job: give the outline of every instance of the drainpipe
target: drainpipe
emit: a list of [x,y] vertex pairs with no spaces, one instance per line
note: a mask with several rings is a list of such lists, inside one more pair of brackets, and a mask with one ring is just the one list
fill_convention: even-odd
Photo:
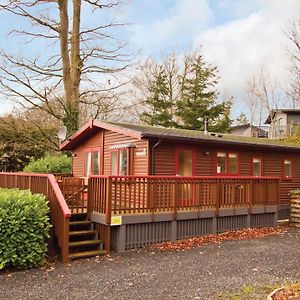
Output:
[[154,175],[155,173],[155,150],[154,152],[155,148],[156,148],[161,144],[162,140],[158,140],[152,147],[151,158],[151,175]]

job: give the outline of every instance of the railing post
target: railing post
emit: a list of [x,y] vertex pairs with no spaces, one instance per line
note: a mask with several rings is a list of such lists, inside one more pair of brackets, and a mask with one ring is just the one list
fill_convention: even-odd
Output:
[[250,215],[252,214],[253,198],[253,179],[250,179],[248,196],[249,198],[249,206],[248,210]]
[[263,180],[264,192],[265,196],[264,205],[264,212],[268,211],[267,210],[268,200],[268,186],[270,181],[267,179],[268,180]]
[[174,182],[174,195],[173,199],[174,207],[173,216],[173,220],[176,220],[177,218],[178,203],[179,195],[179,183],[177,177]]
[[112,210],[111,203],[111,197],[112,181],[112,177],[111,179],[108,175],[106,185],[106,226],[107,230],[105,240],[105,249],[108,255],[110,252],[110,233],[111,215],[111,208]]
[[63,263],[68,263],[69,261],[69,218],[65,218],[63,223],[63,227],[62,232],[63,230],[63,236],[61,244],[62,260]]
[[91,199],[92,197],[91,192],[93,191],[92,186],[92,178],[90,177],[88,178],[87,191],[87,210],[88,218],[90,218],[91,212],[92,211],[91,204],[92,203]]
[[216,185],[216,196],[215,203],[216,207],[215,208],[216,212],[216,216],[220,215],[219,214],[220,204],[220,183],[221,185],[220,180],[222,179],[215,179],[217,180]]
[[110,226],[111,220],[111,196],[112,182],[112,178],[108,177],[107,179],[106,186],[106,224]]

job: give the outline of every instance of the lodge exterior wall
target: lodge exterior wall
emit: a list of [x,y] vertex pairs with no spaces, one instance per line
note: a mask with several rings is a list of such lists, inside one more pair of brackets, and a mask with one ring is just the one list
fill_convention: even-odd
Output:
[[99,129],[95,134],[87,139],[73,150],[72,161],[72,170],[73,176],[78,177],[85,177],[85,153],[91,150],[100,149],[100,175],[110,175],[110,161],[111,147],[119,144],[134,143],[136,147],[131,149],[130,156],[131,163],[130,168],[130,175],[148,175],[149,170],[148,169],[148,140],[139,140],[122,134],[107,130],[103,130]]
[[[289,192],[293,189],[300,187],[300,156],[294,152],[290,152],[286,149],[272,150],[259,149],[254,145],[244,146],[242,147],[238,145],[234,146],[223,145],[211,146],[209,141],[204,141],[198,144],[184,143],[177,141],[168,141],[164,140],[155,148],[154,159],[154,175],[175,175],[175,148],[193,147],[196,151],[196,176],[212,176],[216,175],[216,153],[219,151],[233,152],[238,154],[238,175],[243,176],[252,176],[252,157],[258,157],[262,158],[263,164],[263,176],[273,176],[283,178],[283,160],[287,158],[292,160],[292,178],[287,180],[282,179],[280,183],[280,195],[281,207],[280,218],[284,218],[288,216],[288,211],[290,199]],[[152,168],[152,156],[151,151],[157,140],[138,139],[127,136],[124,134],[114,132],[109,130],[100,129],[96,133],[87,139],[73,150],[73,175],[77,177],[85,176],[84,172],[85,166],[85,152],[91,149],[101,149],[101,154],[100,175],[110,175],[110,164],[111,146],[119,144],[134,143],[136,147],[130,150],[130,175],[150,175]]]
[[103,164],[104,168],[103,175],[110,175],[110,159],[111,147],[114,145],[130,143],[134,143],[136,147],[131,149],[130,158],[131,158],[130,167],[130,175],[148,175],[148,140],[139,140],[122,134],[107,130],[104,130],[104,162]]
[[171,142],[165,141],[155,149],[155,175],[175,175],[174,170],[174,163],[175,159],[174,154],[176,148],[194,147],[196,154],[196,176],[212,176],[216,175],[216,153],[224,151],[230,152],[238,154],[238,176],[252,176],[252,158],[257,157],[261,158],[263,162],[262,166],[263,170],[263,176],[271,176],[283,178],[283,160],[288,158],[292,160],[292,179],[282,179],[280,182],[280,202],[281,200],[280,218],[287,218],[290,200],[289,192],[292,190],[300,187],[300,155],[295,154],[295,152],[289,152],[285,149],[280,151],[268,150],[270,151],[256,149],[252,146],[246,147],[233,146],[229,147],[226,145],[212,147],[207,145],[208,142],[202,144],[192,145],[187,143]]
[[101,149],[102,144],[103,132],[103,131],[99,129],[99,131],[95,133],[95,134],[78,146],[72,151],[72,170],[73,176],[77,177],[81,177],[85,176],[85,153],[90,150],[93,149]]

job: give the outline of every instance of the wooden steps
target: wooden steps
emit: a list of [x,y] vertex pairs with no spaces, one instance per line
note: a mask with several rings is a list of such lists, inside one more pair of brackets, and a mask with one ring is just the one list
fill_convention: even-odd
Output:
[[106,251],[104,250],[94,250],[92,251],[88,251],[73,253],[69,254],[69,258],[72,260],[75,259],[91,257],[101,255],[105,255],[106,253]]
[[95,235],[97,232],[94,230],[79,230],[77,231],[71,231],[69,232],[69,236],[76,236],[91,235]]
[[72,221],[70,222],[70,226],[87,225],[92,225],[92,222],[88,220],[82,220],[84,221],[80,220],[82,221]]
[[69,243],[69,260],[91,257],[101,255],[105,255],[106,253],[103,246],[103,242],[98,236],[97,232],[94,228],[94,223],[87,219],[87,213],[73,213],[70,220]]
[[77,247],[91,245],[99,245],[99,247],[102,242],[103,244],[103,241],[98,239],[94,240],[86,240],[71,242],[69,242],[69,247]]

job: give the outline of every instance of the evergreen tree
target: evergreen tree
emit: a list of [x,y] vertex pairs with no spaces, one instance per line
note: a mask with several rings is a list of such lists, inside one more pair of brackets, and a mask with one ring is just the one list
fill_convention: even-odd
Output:
[[172,106],[173,104],[169,96],[169,90],[167,80],[167,76],[163,67],[160,65],[158,73],[154,77],[154,79],[148,82],[149,95],[143,104],[147,110],[143,112],[140,117],[141,121],[149,125],[155,126],[170,127],[174,126],[172,111]]
[[241,112],[239,116],[237,118],[235,124],[235,125],[239,126],[237,125],[246,125],[250,123],[246,115],[244,114],[246,113]]
[[188,129],[199,130],[203,130],[205,118],[208,118],[209,122],[208,130],[212,131],[219,131],[223,132],[227,130],[230,125],[231,121],[229,117],[231,105],[231,102],[224,102],[220,104],[216,103],[217,92],[215,88],[218,81],[217,72],[217,68],[207,65],[201,55],[192,55],[187,58],[192,63],[186,63],[187,68],[180,77],[181,85],[180,98],[177,102],[177,116],[180,118],[181,122],[178,127]]

